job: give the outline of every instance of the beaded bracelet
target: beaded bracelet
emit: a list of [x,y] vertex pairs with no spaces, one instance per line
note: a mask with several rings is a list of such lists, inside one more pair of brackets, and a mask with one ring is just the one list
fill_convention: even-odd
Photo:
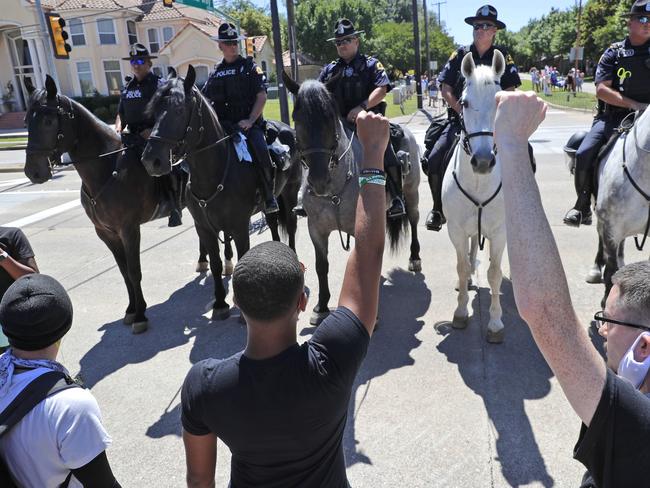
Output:
[[363,188],[364,185],[369,184],[373,184],[383,186],[385,186],[386,182],[385,176],[381,175],[374,175],[370,176],[359,176],[359,189]]
[[385,177],[385,173],[383,170],[376,168],[364,168],[360,170],[360,176],[364,176],[377,175]]

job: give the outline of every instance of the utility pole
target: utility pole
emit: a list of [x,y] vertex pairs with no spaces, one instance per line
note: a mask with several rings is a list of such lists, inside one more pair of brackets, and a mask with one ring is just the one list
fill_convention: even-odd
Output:
[[578,53],[579,48],[580,44],[581,26],[581,18],[582,4],[582,0],[579,0],[578,12],[577,19],[576,40],[575,45],[575,65],[574,80],[576,80],[578,75],[579,58]]
[[430,54],[429,35],[429,29],[428,14],[426,0],[423,0],[424,23],[425,33],[425,44],[426,62],[425,73],[427,73],[427,77],[430,78],[432,73],[431,72]]
[[290,124],[287,96],[285,89],[282,76],[283,70],[282,51],[280,27],[277,0],[270,0],[273,36],[274,54],[276,65],[276,72],[281,119],[285,124]]
[[299,82],[299,76],[297,52],[295,37],[295,25],[294,4],[294,0],[286,0],[287,12],[288,34],[288,41],[291,65],[291,74],[293,79],[297,82]]
[[417,99],[417,109],[423,109],[421,80],[421,64],[420,43],[420,39],[418,19],[418,0],[412,0],[412,5],[413,27],[415,47],[415,76]]
[[40,41],[43,43],[46,55],[46,61],[48,70],[50,75],[55,81],[60,90],[60,86],[54,60],[54,56],[53,49],[50,42],[43,41],[44,37],[46,40],[49,32],[47,26],[45,16],[42,9],[41,0],[35,0],[34,2],[41,29],[41,33],[39,35]]
[[446,1],[438,1],[431,4],[437,6],[437,19],[438,25],[441,29],[442,26],[441,23],[441,19],[440,8],[441,4],[445,4],[448,2]]

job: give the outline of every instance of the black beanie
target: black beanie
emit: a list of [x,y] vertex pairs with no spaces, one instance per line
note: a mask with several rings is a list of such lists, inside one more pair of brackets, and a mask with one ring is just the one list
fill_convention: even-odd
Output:
[[36,273],[23,276],[14,282],[6,291],[0,302],[0,322],[3,331],[12,347],[28,351],[43,349],[53,344],[66,334],[71,327],[73,315],[72,305],[69,296],[60,283],[50,276]]

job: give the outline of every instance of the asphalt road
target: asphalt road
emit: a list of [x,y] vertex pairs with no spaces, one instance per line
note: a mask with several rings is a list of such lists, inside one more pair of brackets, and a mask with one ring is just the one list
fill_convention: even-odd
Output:
[[[583,469],[571,456],[580,425],[517,312],[510,282],[505,278],[502,289],[506,336],[503,345],[490,345],[484,341],[489,305],[485,253],[478,253],[481,262],[470,297],[473,314],[467,330],[453,330],[448,326],[455,306],[455,256],[446,232],[434,233],[424,230],[424,219],[432,201],[425,182],[421,187],[421,233],[423,273],[408,273],[408,249],[385,257],[381,290],[380,323],[356,382],[344,441],[350,482],[354,487],[434,487],[577,486]],[[213,278],[194,272],[198,243],[189,214],[184,212],[184,226],[170,230],[163,220],[144,225],[142,239],[143,287],[149,306],[150,331],[135,337],[121,321],[126,304],[126,292],[116,265],[79,205],[79,179],[75,171],[63,171],[46,185],[30,185],[21,173],[0,173],[0,223],[21,226],[33,244],[41,270],[58,278],[70,292],[75,308],[74,325],[64,341],[60,360],[87,383],[98,400],[113,443],[108,456],[122,487],[183,487],[184,460],[179,421],[179,388],[191,364],[208,356],[224,358],[244,348],[245,330],[235,318],[215,324],[209,320]],[[573,131],[589,127],[589,115],[552,109],[532,140],[537,156],[539,180],[545,206],[565,264],[576,309],[587,327],[600,302],[602,286],[585,284],[583,278],[595,255],[596,235],[594,226],[572,229],[562,225],[561,218],[573,201],[573,185],[564,164],[561,147]],[[304,220],[299,222],[298,253],[307,267],[306,282],[313,294],[318,291],[313,252]],[[333,297],[337,297],[347,256],[333,234],[330,243],[330,283]],[[217,486],[227,487],[230,455],[226,447],[219,444]],[[419,114],[409,124],[421,142],[426,126],[426,119]],[[299,341],[305,340],[313,332],[306,313],[299,323]],[[252,235],[253,244],[269,239],[269,231]],[[628,246],[628,261],[646,258]],[[509,267],[504,259],[505,277]]]

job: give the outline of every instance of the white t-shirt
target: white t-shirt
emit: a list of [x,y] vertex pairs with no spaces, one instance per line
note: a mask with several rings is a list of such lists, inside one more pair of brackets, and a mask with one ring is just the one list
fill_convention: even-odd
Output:
[[[7,464],[12,475],[19,485],[29,488],[56,488],[65,481],[71,469],[76,469],[87,464],[104,451],[111,443],[110,437],[102,425],[99,407],[89,390],[78,388],[69,388],[47,398],[31,410],[25,417],[0,439],[0,454]],[[49,370],[44,367],[13,375],[12,382],[8,393],[0,398],[0,411],[4,410],[27,385],[31,381]],[[82,486],[73,476],[69,488]]]

